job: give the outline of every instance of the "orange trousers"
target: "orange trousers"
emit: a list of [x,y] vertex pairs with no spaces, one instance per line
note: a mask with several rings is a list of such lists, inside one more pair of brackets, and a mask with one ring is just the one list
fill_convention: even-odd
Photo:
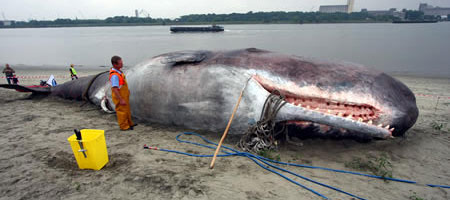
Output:
[[112,92],[112,98],[114,105],[115,103],[115,107],[117,118],[117,120],[121,130],[125,130],[130,128],[130,127],[135,124],[132,122],[131,115],[129,100],[129,92],[128,87],[126,82],[125,80],[124,86],[123,84],[119,90],[119,92],[120,96],[125,100],[126,104],[127,105],[119,105],[119,98],[117,97],[116,96],[114,92]]

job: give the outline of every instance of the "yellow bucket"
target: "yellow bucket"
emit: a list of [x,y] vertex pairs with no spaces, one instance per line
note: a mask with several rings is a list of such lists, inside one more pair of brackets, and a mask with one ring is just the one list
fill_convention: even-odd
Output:
[[82,129],[81,131],[83,150],[80,146],[75,134],[69,137],[68,140],[70,144],[76,160],[80,169],[90,169],[99,170],[109,161],[108,156],[106,143],[104,135],[104,130],[86,129]]

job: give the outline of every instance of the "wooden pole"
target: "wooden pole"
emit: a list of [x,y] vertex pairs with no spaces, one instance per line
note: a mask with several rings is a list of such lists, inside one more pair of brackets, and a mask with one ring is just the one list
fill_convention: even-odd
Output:
[[226,137],[227,134],[232,121],[239,105],[243,95],[245,89],[251,77],[247,80],[247,81],[243,89],[241,90],[240,95],[237,102],[235,106],[232,114],[230,118],[226,128],[220,141],[221,142],[219,142],[213,157],[210,165],[210,169],[212,169],[214,168],[214,164],[218,153],[223,142]]

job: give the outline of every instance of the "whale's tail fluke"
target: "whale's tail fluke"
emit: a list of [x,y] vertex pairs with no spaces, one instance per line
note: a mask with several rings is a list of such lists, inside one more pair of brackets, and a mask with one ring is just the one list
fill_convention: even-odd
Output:
[[0,86],[1,88],[14,89],[20,92],[31,92],[34,94],[49,94],[51,93],[51,89],[50,87],[34,86],[27,86],[11,84],[0,84]]

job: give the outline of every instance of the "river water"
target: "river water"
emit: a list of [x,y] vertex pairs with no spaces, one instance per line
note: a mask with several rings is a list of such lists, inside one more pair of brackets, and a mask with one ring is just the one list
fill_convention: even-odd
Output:
[[450,77],[450,23],[446,22],[431,24],[334,24],[274,25],[225,25],[225,31],[220,33],[170,33],[169,26],[102,27],[52,28],[0,29],[0,64],[43,66],[49,65],[66,67],[71,63],[84,66],[109,66],[111,55],[120,55],[124,60],[125,66],[132,66],[144,60],[160,54],[173,51],[202,49],[211,50],[222,50],[254,47],[284,53],[334,61],[345,61],[358,63],[393,74],[405,74],[446,77]]

